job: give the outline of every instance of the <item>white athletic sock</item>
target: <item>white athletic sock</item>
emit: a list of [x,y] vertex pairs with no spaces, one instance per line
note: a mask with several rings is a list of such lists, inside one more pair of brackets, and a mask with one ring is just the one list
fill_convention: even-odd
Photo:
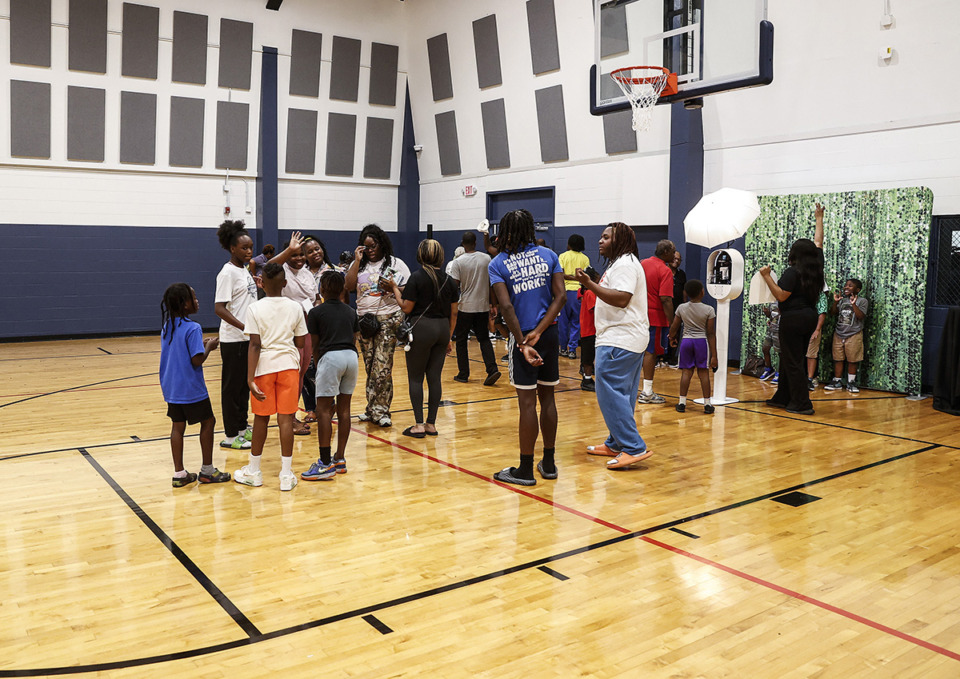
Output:
[[232,437],[225,437],[224,442],[225,443],[230,444],[234,443],[233,442],[236,438],[236,436]]
[[643,387],[642,392],[649,395],[653,393],[653,380],[643,379]]
[[847,375],[848,379],[848,384],[852,384],[854,383],[856,378],[856,374],[855,373],[853,374],[849,374]]
[[247,467],[250,473],[254,473],[260,470],[260,455],[254,455],[250,453]]
[[179,472],[175,471],[173,477],[176,478],[183,478],[187,477],[188,472],[184,469],[180,471]]
[[709,397],[704,397],[704,405],[711,405],[711,398]]
[[288,474],[292,473],[292,456],[288,457],[282,456],[281,459],[282,466],[281,469],[281,474]]
[[679,402],[681,405],[685,405],[686,403],[687,397],[685,396],[679,396]]

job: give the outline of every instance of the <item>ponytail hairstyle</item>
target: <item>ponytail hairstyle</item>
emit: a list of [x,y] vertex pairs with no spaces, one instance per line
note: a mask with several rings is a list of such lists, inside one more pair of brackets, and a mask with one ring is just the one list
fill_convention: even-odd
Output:
[[236,245],[240,237],[248,234],[243,220],[225,220],[218,229],[217,236],[220,244],[223,249],[229,251],[232,246]]
[[500,219],[496,244],[499,250],[510,255],[523,251],[530,245],[536,243],[535,226],[532,214],[524,209],[518,209],[507,213]]
[[800,287],[798,291],[805,295],[811,303],[815,304],[824,287],[824,265],[822,257],[822,252],[813,241],[804,238],[796,240],[788,253],[788,264],[798,271]]
[[613,222],[608,224],[608,228],[612,229],[611,238],[610,254],[609,261],[612,263],[624,255],[628,254],[632,254],[639,259],[639,255],[637,246],[635,233],[631,227],[622,222]]
[[[164,293],[161,304],[162,322],[161,338],[167,338],[168,343],[172,343],[177,319],[184,319],[188,317],[187,310],[192,306],[193,295],[191,287],[185,283],[174,283],[168,287]],[[169,337],[168,334],[168,322],[169,324]]]
[[425,239],[418,245],[417,256],[417,261],[421,264],[423,269],[432,280],[435,290],[438,295],[440,286],[438,278],[438,270],[442,269],[444,260],[444,251],[441,244],[437,241],[432,239]]

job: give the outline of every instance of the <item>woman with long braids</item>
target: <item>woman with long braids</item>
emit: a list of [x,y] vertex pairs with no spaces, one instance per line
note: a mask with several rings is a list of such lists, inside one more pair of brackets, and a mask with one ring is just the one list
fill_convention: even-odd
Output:
[[[535,485],[533,459],[539,432],[543,435],[543,459],[536,466],[543,479],[557,479],[558,473],[554,458],[557,426],[557,411],[554,395],[555,385],[559,383],[559,336],[555,321],[566,301],[563,271],[556,254],[547,248],[537,245],[533,217],[527,210],[514,210],[500,220],[497,244],[500,252],[489,265],[489,277],[508,330],[509,382],[516,388],[520,413],[518,429],[519,433],[520,463],[518,467],[508,467],[494,474],[493,478],[501,482],[527,486]],[[538,399],[540,404],[539,422],[537,412]]]
[[807,348],[818,321],[816,305],[824,286],[824,261],[822,249],[809,239],[797,239],[788,253],[788,266],[777,282],[772,279],[770,266],[761,267],[760,273],[771,292],[778,301],[780,310],[779,333],[781,348],[779,381],[777,390],[772,398],[766,401],[767,405],[785,409],[790,414],[813,415],[814,411],[809,396],[805,358]]
[[217,236],[221,247],[230,253],[230,259],[217,275],[214,310],[221,321],[219,331],[219,347],[222,361],[221,402],[225,438],[219,446],[236,450],[251,448],[252,430],[249,426],[248,413],[250,394],[247,379],[247,362],[249,339],[244,333],[247,309],[257,298],[257,287],[248,269],[253,251],[253,242],[247,232],[243,221],[226,220],[218,229]]
[[[442,394],[441,374],[446,355],[452,352],[451,336],[456,324],[459,289],[455,280],[443,272],[444,252],[440,243],[432,239],[425,239],[418,245],[417,260],[421,265],[421,269],[413,273],[401,293],[395,282],[392,287],[396,298],[401,299],[400,306],[414,324],[412,342],[406,357],[409,393],[416,424],[404,430],[403,435],[418,438],[439,435],[435,425]],[[423,377],[427,379],[429,396],[426,423],[423,416]]]
[[364,227],[360,234],[353,261],[345,273],[345,286],[348,291],[356,292],[357,314],[361,317],[367,314],[373,314],[379,323],[379,330],[371,337],[360,336],[360,348],[366,370],[366,409],[359,417],[362,422],[372,421],[384,428],[392,426],[390,412],[393,396],[392,370],[397,342],[397,330],[404,316],[394,293],[393,282],[401,292],[411,274],[407,265],[394,255],[390,239],[378,225],[371,224]]
[[649,332],[646,277],[638,256],[635,232],[623,222],[613,222],[606,227],[599,242],[599,254],[610,263],[599,281],[595,282],[580,268],[575,274],[581,285],[596,295],[595,318],[595,383],[598,405],[609,433],[605,443],[586,447],[588,454],[612,457],[606,464],[609,469],[619,469],[634,464],[652,455],[639,432],[634,415]]

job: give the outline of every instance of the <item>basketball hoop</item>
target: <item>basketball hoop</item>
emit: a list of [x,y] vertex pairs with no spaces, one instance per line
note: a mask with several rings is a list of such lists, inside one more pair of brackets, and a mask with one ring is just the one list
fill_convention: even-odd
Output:
[[635,131],[644,131],[649,129],[652,116],[652,110],[662,94],[675,94],[677,90],[677,76],[666,68],[654,66],[635,66],[614,70],[610,75],[630,102],[633,110],[633,121],[632,126]]

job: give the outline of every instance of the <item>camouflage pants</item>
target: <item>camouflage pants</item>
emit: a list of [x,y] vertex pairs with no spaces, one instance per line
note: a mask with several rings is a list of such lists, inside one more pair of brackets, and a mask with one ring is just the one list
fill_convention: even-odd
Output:
[[371,339],[360,337],[360,352],[363,358],[366,374],[366,392],[367,404],[365,412],[374,421],[390,416],[390,408],[393,398],[392,372],[397,341],[397,331],[404,314],[398,310],[396,313],[376,316],[381,324],[381,330]]

